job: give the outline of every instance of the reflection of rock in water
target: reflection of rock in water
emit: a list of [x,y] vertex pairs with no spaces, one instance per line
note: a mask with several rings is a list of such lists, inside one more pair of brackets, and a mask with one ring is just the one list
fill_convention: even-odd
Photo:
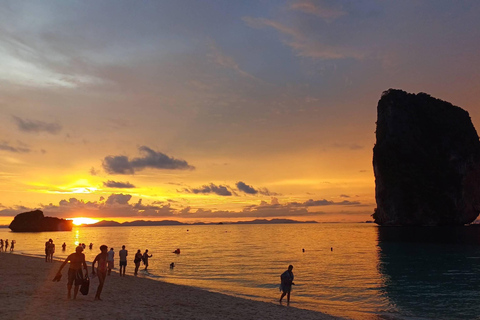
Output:
[[384,280],[384,293],[398,312],[405,316],[439,319],[470,319],[477,318],[480,313],[480,305],[478,296],[480,288],[480,228],[473,227],[440,228],[404,227],[378,227],[379,262],[378,269]]

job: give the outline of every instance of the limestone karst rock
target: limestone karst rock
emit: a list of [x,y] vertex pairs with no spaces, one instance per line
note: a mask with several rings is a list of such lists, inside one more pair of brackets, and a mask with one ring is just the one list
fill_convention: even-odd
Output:
[[18,214],[11,223],[8,227],[14,232],[32,232],[55,231],[71,231],[74,223],[70,220],[61,219],[53,217],[45,217],[42,211],[38,210],[34,211],[26,212]]
[[381,225],[418,225],[431,226],[468,224],[475,220],[480,211],[480,145],[479,138],[467,111],[442,100],[436,99],[425,93],[410,94],[400,90],[391,89],[383,93],[377,108],[376,144],[373,150],[373,163],[376,187],[375,191],[377,207],[373,215],[374,221]]

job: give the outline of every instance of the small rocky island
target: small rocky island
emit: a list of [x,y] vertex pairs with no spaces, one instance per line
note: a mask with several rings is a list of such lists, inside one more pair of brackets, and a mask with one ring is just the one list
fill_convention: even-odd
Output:
[[375,192],[377,207],[373,215],[374,220],[378,225],[443,226],[464,225],[473,222],[480,212],[480,145],[479,138],[467,111],[424,93],[412,94],[399,90],[391,89],[383,93],[377,108],[376,144],[373,150],[373,165],[376,185]]
[[54,217],[45,217],[42,211],[38,210],[27,212],[18,214],[11,223],[8,227],[14,232],[33,232],[56,231],[71,231],[73,226],[73,222],[71,220],[67,220]]

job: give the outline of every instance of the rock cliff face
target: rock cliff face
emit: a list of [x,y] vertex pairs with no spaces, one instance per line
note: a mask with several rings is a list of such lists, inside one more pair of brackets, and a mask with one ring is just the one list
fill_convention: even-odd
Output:
[[383,93],[377,108],[377,119],[376,142],[373,152],[373,163],[376,186],[375,190],[377,207],[373,215],[374,221],[381,225],[420,225],[431,226],[468,224],[475,220],[480,211],[480,145],[479,138],[467,111],[446,102],[432,97],[424,93],[410,94],[400,90],[391,89]]
[[71,231],[73,226],[73,222],[69,220],[62,219],[51,217],[44,217],[43,212],[39,210],[18,214],[8,227],[14,232],[32,232],[55,231]]

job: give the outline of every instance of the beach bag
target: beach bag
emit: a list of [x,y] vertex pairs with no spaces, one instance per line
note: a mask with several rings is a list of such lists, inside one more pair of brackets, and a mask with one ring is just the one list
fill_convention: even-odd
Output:
[[90,281],[88,277],[86,277],[83,281],[80,288],[80,291],[83,295],[87,295],[89,291],[89,285]]

